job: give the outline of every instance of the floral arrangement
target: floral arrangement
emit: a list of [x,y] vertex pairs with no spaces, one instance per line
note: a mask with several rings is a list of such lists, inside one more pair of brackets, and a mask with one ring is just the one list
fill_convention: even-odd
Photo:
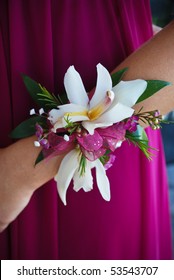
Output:
[[[140,148],[147,158],[151,159],[151,154],[149,148],[147,136],[139,121],[147,123],[154,129],[160,128],[160,122],[162,122],[162,118],[158,110],[147,112],[135,112],[132,107],[137,103],[148,98],[165,86],[169,85],[168,82],[156,80],[145,80],[139,79],[128,81],[121,80],[127,69],[127,67],[111,75],[103,65],[97,64],[97,81],[95,91],[91,99],[86,91],[79,73],[75,70],[74,66],[70,66],[67,71],[64,78],[64,84],[67,96],[61,95],[56,96],[50,92],[45,88],[27,76],[23,76],[24,82],[31,96],[40,107],[37,114],[34,108],[30,110],[31,117],[22,123],[12,131],[11,136],[14,138],[21,138],[30,136],[36,134],[37,140],[33,142],[36,147],[43,147],[34,164],[38,164],[43,159],[48,159],[61,154],[65,154],[55,178],[57,184],[58,192],[62,201],[66,206],[66,193],[71,180],[73,180],[74,186],[74,190],[78,192],[81,188],[86,192],[92,190],[93,186],[93,177],[91,171],[94,167],[96,170],[96,179],[99,190],[103,198],[108,201],[110,200],[110,184],[106,174],[106,170],[111,167],[115,159],[114,151],[126,140],[133,143]],[[61,175],[67,170],[65,177]]]

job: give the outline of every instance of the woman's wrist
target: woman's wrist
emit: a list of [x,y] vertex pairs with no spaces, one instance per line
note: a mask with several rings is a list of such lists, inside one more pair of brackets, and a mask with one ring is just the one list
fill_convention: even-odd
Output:
[[39,152],[40,148],[37,149],[34,145],[33,140],[34,142],[35,137],[31,137],[20,140],[6,148],[0,149],[0,176],[1,180],[0,189],[0,232],[4,230],[21,212],[25,208],[29,202],[35,190],[54,177],[58,169],[63,156],[56,157],[49,160],[49,162],[44,160],[36,165],[35,164],[35,160]]
[[5,176],[7,181],[12,180],[14,185],[15,184],[24,189],[31,190],[35,190],[54,177],[59,167],[61,161],[63,157],[63,155],[50,159],[49,162],[45,160],[42,161],[35,166],[35,161],[41,149],[40,147],[36,148],[34,145],[35,136],[34,136],[20,140],[6,148],[0,150],[1,161],[2,165],[1,170],[2,177]]

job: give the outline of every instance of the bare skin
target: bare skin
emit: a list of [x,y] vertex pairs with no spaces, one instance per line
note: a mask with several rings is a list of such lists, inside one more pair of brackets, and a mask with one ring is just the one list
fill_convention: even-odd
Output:
[[121,69],[125,67],[129,68],[124,77],[125,80],[130,80],[135,78],[164,80],[170,82],[172,85],[166,87],[160,91],[150,98],[140,103],[134,108],[138,110],[138,109],[143,106],[143,111],[147,111],[157,109],[164,115],[174,109],[174,54],[173,50],[174,38],[174,20],[169,25],[156,34],[151,40],[146,43],[139,49],[122,62],[115,70]]
[[[0,231],[3,231],[19,214],[27,205],[34,191],[52,178],[53,178],[57,171],[64,155],[56,157],[49,161],[48,165],[44,160],[35,167],[33,166],[40,149],[33,146],[34,136],[32,137],[20,140],[4,149],[0,149],[0,227]],[[173,22],[161,31],[151,40],[129,57],[114,70],[115,71],[129,66],[129,70],[123,79],[127,80],[139,78],[146,79],[159,79],[171,82],[173,85],[167,87],[152,97],[135,107],[136,110],[143,106],[144,111],[159,109],[163,115],[164,114],[174,109],[174,54],[173,50],[174,42],[174,22]]]
[[8,225],[12,221],[16,218],[21,211],[25,208],[29,201],[34,191],[48,181],[53,178],[56,173],[58,169],[63,156],[56,157],[50,160],[49,159],[49,163],[44,161],[34,166],[35,161],[39,152],[40,152],[40,148],[36,148],[34,145],[35,136],[28,138],[20,140],[6,148],[0,150],[0,176],[1,180],[0,189],[0,231],[4,230]]

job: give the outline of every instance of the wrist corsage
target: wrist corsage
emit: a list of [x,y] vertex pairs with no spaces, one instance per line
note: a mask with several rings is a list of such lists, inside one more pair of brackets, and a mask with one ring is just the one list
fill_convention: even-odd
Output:
[[96,171],[96,179],[99,190],[103,198],[108,201],[110,200],[110,184],[106,174],[106,170],[111,167],[115,159],[115,150],[120,147],[123,141],[127,140],[139,147],[148,159],[152,158],[150,153],[147,136],[139,121],[147,123],[154,129],[160,128],[160,124],[163,120],[158,110],[147,112],[143,112],[143,107],[139,112],[135,112],[132,107],[137,103],[148,98],[161,89],[169,84],[168,82],[156,80],[144,80],[140,79],[128,81],[121,80],[127,68],[121,70],[111,75],[103,65],[97,64],[97,82],[94,94],[90,99],[86,91],[79,73],[75,70],[74,66],[70,66],[67,71],[64,78],[64,84],[67,96],[61,95],[57,96],[51,93],[45,88],[27,76],[23,76],[24,82],[31,96],[41,108],[36,112],[34,108],[30,110],[31,117],[22,123],[12,131],[11,136],[14,138],[21,138],[30,136],[36,134],[37,140],[33,143],[37,147],[43,147],[34,164],[38,164],[42,159],[48,159],[61,154],[65,154],[55,178],[57,185],[58,192],[62,201],[66,206],[66,193],[71,180],[73,180],[74,186],[74,190],[78,192],[81,188],[86,192],[92,190],[93,186],[93,177],[91,171],[94,167]]

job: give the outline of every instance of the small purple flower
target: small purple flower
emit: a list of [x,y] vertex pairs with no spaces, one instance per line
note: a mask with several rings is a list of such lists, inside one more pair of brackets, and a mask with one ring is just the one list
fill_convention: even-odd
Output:
[[109,159],[104,166],[105,170],[107,170],[111,167],[112,167],[113,164],[115,160],[116,156],[112,154],[109,156]]
[[154,117],[159,117],[160,115],[160,111],[159,110],[155,110],[154,113]]
[[138,129],[137,128],[139,117],[135,115],[133,115],[133,116],[129,118],[125,124],[124,128],[130,132],[134,132]]
[[43,138],[43,139],[40,140],[40,145],[45,149],[49,149],[49,145],[50,147],[48,140]]
[[36,131],[35,135],[36,135],[38,139],[41,139],[43,134],[43,129],[38,123],[34,126],[36,127]]

